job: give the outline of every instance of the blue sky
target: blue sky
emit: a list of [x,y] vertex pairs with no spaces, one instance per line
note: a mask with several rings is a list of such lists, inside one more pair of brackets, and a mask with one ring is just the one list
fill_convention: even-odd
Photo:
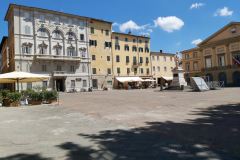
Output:
[[7,24],[4,20],[9,4],[12,3],[46,9],[58,11],[62,10],[64,12],[84,16],[102,19],[108,21],[114,22],[113,30],[116,32],[122,32],[127,33],[130,29],[134,35],[141,35],[145,34],[146,36],[151,37],[150,44],[151,42],[151,51],[157,52],[161,49],[166,53],[173,53],[196,47],[196,44],[205,39],[232,21],[240,22],[240,0],[234,0],[229,1],[223,0],[203,0],[201,1],[191,0],[123,0],[119,1],[115,0],[65,0],[10,0],[2,0],[1,3],[0,18],[1,22],[0,29],[0,36],[7,36]]

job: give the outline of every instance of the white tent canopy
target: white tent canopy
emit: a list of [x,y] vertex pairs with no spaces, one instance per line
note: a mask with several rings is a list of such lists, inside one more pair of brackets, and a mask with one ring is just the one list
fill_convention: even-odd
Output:
[[123,83],[124,82],[129,82],[140,81],[144,81],[139,77],[116,77],[116,78],[118,81]]
[[173,77],[169,76],[162,76],[161,78],[165,79],[166,80],[173,80]]
[[146,79],[144,80],[142,81],[155,81],[157,80]]

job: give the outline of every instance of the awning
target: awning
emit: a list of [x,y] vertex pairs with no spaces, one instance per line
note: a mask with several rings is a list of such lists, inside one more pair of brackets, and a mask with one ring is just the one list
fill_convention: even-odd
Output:
[[162,76],[161,78],[165,79],[166,80],[173,80],[173,77],[169,76]]
[[118,81],[123,83],[124,82],[129,82],[140,81],[144,81],[139,77],[116,77],[116,78]]
[[142,81],[155,81],[157,80],[146,79],[144,80]]

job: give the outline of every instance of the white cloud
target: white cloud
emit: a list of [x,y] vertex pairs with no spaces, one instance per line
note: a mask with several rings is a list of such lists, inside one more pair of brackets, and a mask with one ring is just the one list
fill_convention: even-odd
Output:
[[151,29],[146,30],[149,32],[153,32],[153,30]]
[[225,7],[222,9],[218,9],[214,14],[214,16],[219,16],[217,15],[224,16],[228,16],[232,15],[233,11],[228,11],[228,9],[229,8]]
[[194,40],[190,43],[192,44],[196,44],[196,45],[202,42],[202,40],[200,39],[196,39],[198,40]]
[[119,24],[115,22],[111,25],[114,26],[118,26]]
[[115,32],[113,29],[112,32]]
[[141,32],[138,34],[143,35],[150,35],[150,33]]
[[182,43],[180,42],[178,43],[176,44],[179,45]]
[[180,30],[181,28],[184,24],[184,22],[180,19],[175,16],[171,16],[167,17],[158,17],[158,19],[154,20],[155,25],[154,27],[160,26],[161,29],[170,33],[171,32],[173,32],[173,30]]
[[136,29],[134,30],[145,29],[145,27],[149,26],[151,24],[147,24],[145,25],[139,26],[134,22],[131,20],[122,24],[119,24],[115,23],[112,25],[119,25],[119,27],[120,31],[124,32],[128,29],[132,30]]
[[202,3],[194,3],[196,4],[192,4],[190,8],[190,10],[194,8],[199,8],[204,5],[206,4]]

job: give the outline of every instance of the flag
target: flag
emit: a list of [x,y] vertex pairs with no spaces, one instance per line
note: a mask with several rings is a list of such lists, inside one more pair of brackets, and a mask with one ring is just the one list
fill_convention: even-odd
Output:
[[239,67],[240,65],[240,63],[236,58],[232,57],[233,58],[233,62],[237,64]]

